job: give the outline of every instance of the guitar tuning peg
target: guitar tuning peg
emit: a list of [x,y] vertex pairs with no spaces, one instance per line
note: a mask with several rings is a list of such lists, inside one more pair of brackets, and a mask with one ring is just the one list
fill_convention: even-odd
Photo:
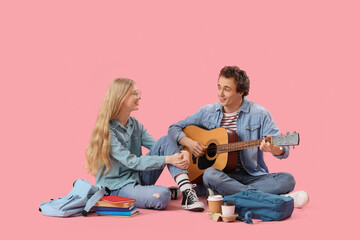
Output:
[[293,145],[293,149],[295,149],[295,145]]
[[288,132],[287,130],[287,134],[290,134],[289,130]]

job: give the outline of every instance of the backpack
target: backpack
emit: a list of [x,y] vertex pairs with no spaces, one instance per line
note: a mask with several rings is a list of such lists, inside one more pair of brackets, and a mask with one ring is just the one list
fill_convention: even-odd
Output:
[[224,197],[224,201],[231,201],[235,202],[235,211],[238,215],[237,219],[251,224],[253,223],[252,218],[256,219],[260,219],[264,221],[280,221],[289,217],[290,217],[294,209],[294,202],[293,198],[263,192],[259,190],[252,189],[243,191],[236,194]]
[[41,203],[39,209],[40,213],[41,211],[44,216],[63,217],[81,216],[80,215],[86,216],[92,207],[105,195],[107,195],[108,189],[104,187],[100,186],[94,186],[89,182],[82,179],[77,179],[73,184],[73,188],[67,196]]

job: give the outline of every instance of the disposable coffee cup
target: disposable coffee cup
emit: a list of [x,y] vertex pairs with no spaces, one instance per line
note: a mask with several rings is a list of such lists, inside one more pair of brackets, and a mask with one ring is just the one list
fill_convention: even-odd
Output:
[[222,209],[221,211],[221,206],[223,201],[223,197],[220,195],[211,195],[213,196],[209,196],[207,200],[208,202],[209,208],[209,212],[214,213],[220,213],[221,215]]
[[235,211],[235,203],[232,201],[224,201],[221,206],[222,212],[222,216],[230,216],[234,215]]

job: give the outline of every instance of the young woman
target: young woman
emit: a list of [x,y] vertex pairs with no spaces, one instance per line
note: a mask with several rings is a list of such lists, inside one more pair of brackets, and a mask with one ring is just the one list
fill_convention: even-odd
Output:
[[[136,199],[135,207],[144,208],[164,209],[168,204],[171,198],[171,194],[167,187],[154,185],[166,164],[183,194],[182,208],[191,211],[203,211],[205,207],[203,203],[199,201],[190,183],[186,169],[189,164],[189,157],[187,151],[180,151],[176,142],[170,137],[166,136],[157,141],[149,134],[142,124],[138,122],[135,118],[130,116],[131,112],[139,109],[140,94],[134,81],[130,79],[120,78],[112,82],[103,101],[89,142],[86,151],[86,162],[85,166],[92,175],[96,176],[96,184],[105,186],[111,190],[111,195],[117,195]],[[150,150],[148,154],[144,156],[141,152],[142,145]]]

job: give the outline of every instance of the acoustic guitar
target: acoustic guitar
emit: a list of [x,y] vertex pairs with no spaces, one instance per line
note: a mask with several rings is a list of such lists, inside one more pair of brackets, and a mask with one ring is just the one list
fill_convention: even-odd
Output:
[[[205,170],[210,167],[216,168],[225,172],[229,172],[236,169],[238,158],[238,151],[245,149],[257,147],[261,146],[262,139],[238,142],[238,137],[235,132],[231,133],[227,132],[225,128],[218,128],[211,130],[206,130],[196,126],[190,125],[183,129],[184,133],[190,138],[208,147],[204,155],[196,158],[187,147],[183,149],[189,152],[190,160],[190,164],[188,168],[190,182],[195,183],[202,183],[202,176]],[[289,133],[275,137],[266,138],[265,141],[278,146],[292,146],[299,145],[299,134],[295,132]]]

